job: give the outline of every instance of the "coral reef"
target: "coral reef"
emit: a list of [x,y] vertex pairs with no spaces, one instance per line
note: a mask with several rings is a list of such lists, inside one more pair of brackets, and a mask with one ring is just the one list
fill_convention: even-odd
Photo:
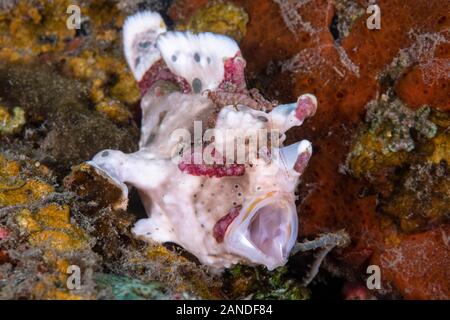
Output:
[[397,98],[383,95],[379,102],[373,101],[367,105],[366,121],[347,159],[347,165],[351,174],[358,178],[364,178],[370,181],[370,186],[366,192],[378,195],[378,211],[393,217],[398,221],[400,229],[405,232],[411,232],[437,225],[449,219],[449,185],[450,181],[448,169],[448,128],[450,116],[446,113],[424,107],[414,112],[408,108]]
[[[158,292],[158,297],[195,298],[220,298],[219,283],[193,262],[168,249],[156,244],[148,245],[134,239],[130,230],[135,219],[132,214],[121,211],[113,211],[107,198],[101,198],[102,194],[87,191],[88,197],[84,198],[83,194],[77,195],[69,190],[74,178],[67,178],[66,187],[63,191],[56,187],[54,174],[47,168],[36,167],[36,163],[29,160],[12,160],[2,156],[0,161],[1,185],[0,229],[1,241],[0,275],[5,280],[0,287],[0,296],[5,299],[18,298],[51,299],[92,299],[105,297],[119,299],[124,299],[125,292],[117,292],[119,283],[129,283],[130,288],[139,287],[141,298],[155,298]],[[69,275],[68,266],[77,265],[82,271],[82,287],[78,290],[69,290],[66,284]],[[26,185],[30,185],[28,193],[22,190]],[[95,182],[84,187],[95,188]],[[147,294],[144,290],[153,290]],[[163,282],[157,285],[155,281]]]
[[410,132],[413,130],[429,139],[435,136],[437,129],[436,127],[428,118],[431,109],[424,107],[414,113],[404,106],[400,100],[386,101],[388,99],[386,95],[381,96],[381,103],[369,103],[367,106],[366,121],[370,123],[369,131],[383,141],[382,144],[386,146],[382,152],[387,152],[386,150],[393,152],[397,152],[402,150],[409,151],[413,150],[415,146]]
[[[87,299],[104,298],[127,299],[170,298],[307,298],[308,294],[300,285],[298,255],[291,260],[287,268],[268,273],[258,268],[237,266],[223,277],[213,276],[190,255],[176,246],[147,244],[134,238],[130,231],[137,218],[145,213],[132,190],[127,211],[119,188],[87,167],[74,167],[72,173],[63,181],[73,167],[107,147],[129,152],[137,151],[141,117],[139,108],[140,88],[129,71],[122,53],[120,33],[126,16],[145,9],[162,11],[168,26],[197,31],[220,31],[237,38],[247,65],[247,81],[269,99],[287,103],[305,91],[316,95],[320,106],[315,117],[307,120],[307,125],[293,129],[287,136],[287,144],[304,137],[314,144],[314,155],[304,173],[298,191],[299,239],[308,238],[318,234],[345,228],[352,240],[350,247],[337,249],[325,259],[324,270],[357,284],[365,282],[367,264],[379,265],[382,272],[382,290],[362,291],[359,285],[344,287],[345,298],[400,297],[412,299],[446,299],[450,298],[449,251],[449,101],[449,3],[436,0],[377,0],[381,10],[381,30],[369,30],[366,26],[368,0],[349,1],[233,0],[228,1],[182,0],[168,1],[144,0],[52,1],[0,1],[0,217],[0,299]],[[68,4],[80,4],[83,19],[80,30],[66,28]],[[66,284],[70,264],[82,269],[82,290],[68,290]],[[220,96],[214,97],[218,102],[239,101],[261,105],[262,98]],[[222,19],[225,10],[232,20]],[[267,112],[274,107],[266,103]]]
[[332,22],[330,26],[330,31],[335,39],[342,39],[346,37],[350,34],[353,24],[365,13],[365,9],[362,4],[358,1],[344,0],[339,0],[334,2],[334,14]]
[[224,291],[230,296],[238,298],[248,298],[260,300],[270,299],[271,300],[275,299],[284,300],[304,300],[309,298],[310,294],[309,290],[302,286],[300,282],[295,280],[295,276],[289,273],[291,272],[287,266],[282,267],[270,272],[260,267],[253,267],[237,265],[228,270],[224,276]]
[[[11,63],[0,65],[0,94],[7,105],[20,105],[25,114],[27,126],[17,138],[26,137],[19,142],[27,147],[28,153],[32,150],[34,157],[42,163],[55,165],[68,172],[71,166],[79,163],[86,157],[90,157],[103,147],[117,147],[132,151],[136,144],[133,138],[139,134],[136,125],[132,122],[122,125],[89,108],[89,98],[84,85],[73,79],[56,74],[51,68],[44,66]],[[120,113],[115,112],[116,119],[123,117]],[[92,135],[97,138],[92,140]]]
[[[119,111],[105,113],[120,122],[124,121],[124,114],[129,113],[139,100],[139,91],[128,71],[118,49],[120,41],[120,30],[124,17],[123,13],[115,6],[111,7],[109,1],[97,1],[93,3],[89,1],[64,1],[54,2],[43,0],[35,0],[28,2],[21,2],[7,10],[0,11],[0,41],[1,45],[0,56],[3,61],[16,62],[31,62],[37,59],[58,66],[65,74],[83,82],[87,86],[92,102],[99,106],[100,110],[104,111],[105,105],[114,105]],[[80,5],[83,19],[80,29],[71,29],[66,27],[66,21],[69,16],[66,12],[69,5]],[[130,120],[131,114],[125,116]]]
[[22,127],[25,123],[25,113],[21,108],[17,107],[12,110],[12,115],[8,110],[8,109],[4,107],[0,107],[0,121],[1,125],[0,128],[0,132],[4,135],[13,134],[19,132]]
[[[409,298],[449,298],[450,285],[446,267],[449,263],[448,242],[438,234],[448,232],[448,220],[446,187],[448,178],[443,160],[446,156],[447,124],[438,120],[448,118],[449,103],[448,88],[449,49],[448,18],[449,6],[439,1],[376,1],[381,10],[381,30],[369,30],[366,26],[368,1],[257,1],[236,0],[230,2],[244,8],[249,15],[246,35],[240,43],[244,57],[248,57],[249,80],[268,96],[284,102],[305,91],[311,92],[317,96],[320,108],[307,127],[298,128],[288,135],[288,142],[302,136],[309,137],[315,146],[316,153],[304,175],[303,183],[299,188],[300,237],[307,237],[337,228],[345,228],[350,234],[353,244],[327,260],[324,266],[335,274],[357,282],[365,279],[365,267],[370,264],[379,264],[383,272],[383,289],[372,293],[382,297],[386,295]],[[380,129],[403,123],[406,119],[396,117],[406,111],[414,125],[424,126],[421,133],[406,127],[396,133],[394,140],[380,130],[373,133],[364,119],[368,102],[379,105],[379,95],[393,90],[403,112],[390,114],[374,108],[372,115],[380,116],[375,128]],[[176,0],[170,13],[175,22],[187,20],[209,1],[205,0],[188,1]],[[402,258],[390,265],[388,252],[403,252]],[[414,258],[413,250],[423,254],[423,259]],[[388,141],[395,142],[393,151],[389,149]],[[419,205],[409,220],[409,212]],[[414,269],[420,270],[420,277],[413,274]],[[428,107],[416,113],[423,105]],[[434,254],[428,254],[432,246]]]
[[192,298],[187,295],[181,296],[172,296],[166,292],[165,288],[159,282],[144,283],[138,280],[109,274],[100,274],[96,276],[96,281],[100,288],[111,291],[111,296],[118,300],[157,300],[161,299],[166,300],[176,298]]
[[209,4],[205,7],[199,10],[183,24],[180,24],[176,27],[180,30],[189,30],[196,33],[203,32],[211,32],[228,35],[238,41],[242,40],[246,33],[246,26],[248,22],[248,16],[244,9],[231,3],[223,3],[219,2]]
[[[0,277],[2,281],[0,292],[1,298],[50,299],[68,299],[121,298],[120,294],[114,294],[114,282],[132,282],[150,288],[156,279],[163,282],[154,289],[163,291],[166,297],[191,298],[216,298],[221,296],[219,289],[220,283],[191,261],[159,245],[146,245],[131,236],[130,229],[136,218],[133,214],[114,207],[104,191],[108,187],[107,183],[83,191],[71,186],[89,172],[74,168],[75,177],[68,177],[63,185],[62,178],[69,172],[72,166],[90,158],[101,149],[112,148],[133,151],[137,145],[139,115],[135,107],[141,94],[123,59],[119,36],[123,13],[106,1],[93,3],[81,1],[83,21],[81,30],[67,30],[65,13],[69,2],[31,1],[2,8],[0,22],[0,35],[2,63],[0,67],[0,95],[2,104],[0,115],[0,230]],[[68,277],[67,268],[72,265],[80,267],[82,274],[82,290],[69,290],[66,284]],[[109,274],[111,285],[104,286],[105,279],[96,275]],[[156,297],[143,294],[142,298]]]

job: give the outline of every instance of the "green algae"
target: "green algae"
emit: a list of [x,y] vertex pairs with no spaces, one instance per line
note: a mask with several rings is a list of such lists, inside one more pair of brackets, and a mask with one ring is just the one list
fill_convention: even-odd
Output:
[[19,107],[15,107],[12,111],[12,116],[5,107],[0,107],[0,134],[9,135],[16,133],[21,130],[21,128],[25,125],[26,121],[25,117],[25,113],[23,109]]

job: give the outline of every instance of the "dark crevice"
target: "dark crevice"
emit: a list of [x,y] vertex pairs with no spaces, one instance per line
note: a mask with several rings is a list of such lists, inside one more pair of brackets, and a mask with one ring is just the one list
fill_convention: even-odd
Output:
[[334,14],[332,21],[329,27],[329,30],[332,35],[334,40],[336,41],[340,40],[340,33],[338,28],[339,18],[337,14]]
[[171,19],[167,13],[168,10],[173,0],[151,1],[146,0],[148,1],[145,1],[139,2],[137,7],[138,11],[143,11],[150,10],[159,12],[163,18],[166,24],[169,29],[173,28],[174,24],[173,20]]

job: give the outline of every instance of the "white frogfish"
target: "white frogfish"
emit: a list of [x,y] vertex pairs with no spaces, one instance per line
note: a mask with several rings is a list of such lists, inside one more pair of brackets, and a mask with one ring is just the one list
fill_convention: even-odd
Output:
[[230,38],[219,34],[169,31],[160,15],[154,12],[140,12],[126,19],[123,32],[125,56],[142,93],[142,123],[139,151],[129,154],[114,150],[102,150],[89,163],[98,173],[107,177],[121,188],[124,198],[128,198],[128,188],[137,188],[148,217],[135,223],[133,230],[135,236],[148,241],[176,243],[197,257],[200,262],[213,268],[222,269],[239,263],[264,265],[270,270],[285,264],[297,239],[298,223],[295,190],[312,154],[312,144],[306,140],[287,146],[283,146],[286,131],[301,124],[316,112],[317,100],[312,94],[301,95],[296,103],[280,105],[267,101],[255,90],[247,89],[244,72],[246,63],[236,42]]

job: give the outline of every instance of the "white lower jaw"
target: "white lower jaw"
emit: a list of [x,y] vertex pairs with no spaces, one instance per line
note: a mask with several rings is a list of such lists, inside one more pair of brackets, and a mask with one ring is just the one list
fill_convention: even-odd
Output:
[[256,197],[245,206],[242,209],[238,217],[230,224],[225,235],[224,242],[230,252],[240,256],[253,263],[265,265],[270,271],[287,263],[290,252],[296,241],[298,228],[298,219],[295,204],[293,199],[285,194],[281,195],[278,193],[269,193],[260,197]]

